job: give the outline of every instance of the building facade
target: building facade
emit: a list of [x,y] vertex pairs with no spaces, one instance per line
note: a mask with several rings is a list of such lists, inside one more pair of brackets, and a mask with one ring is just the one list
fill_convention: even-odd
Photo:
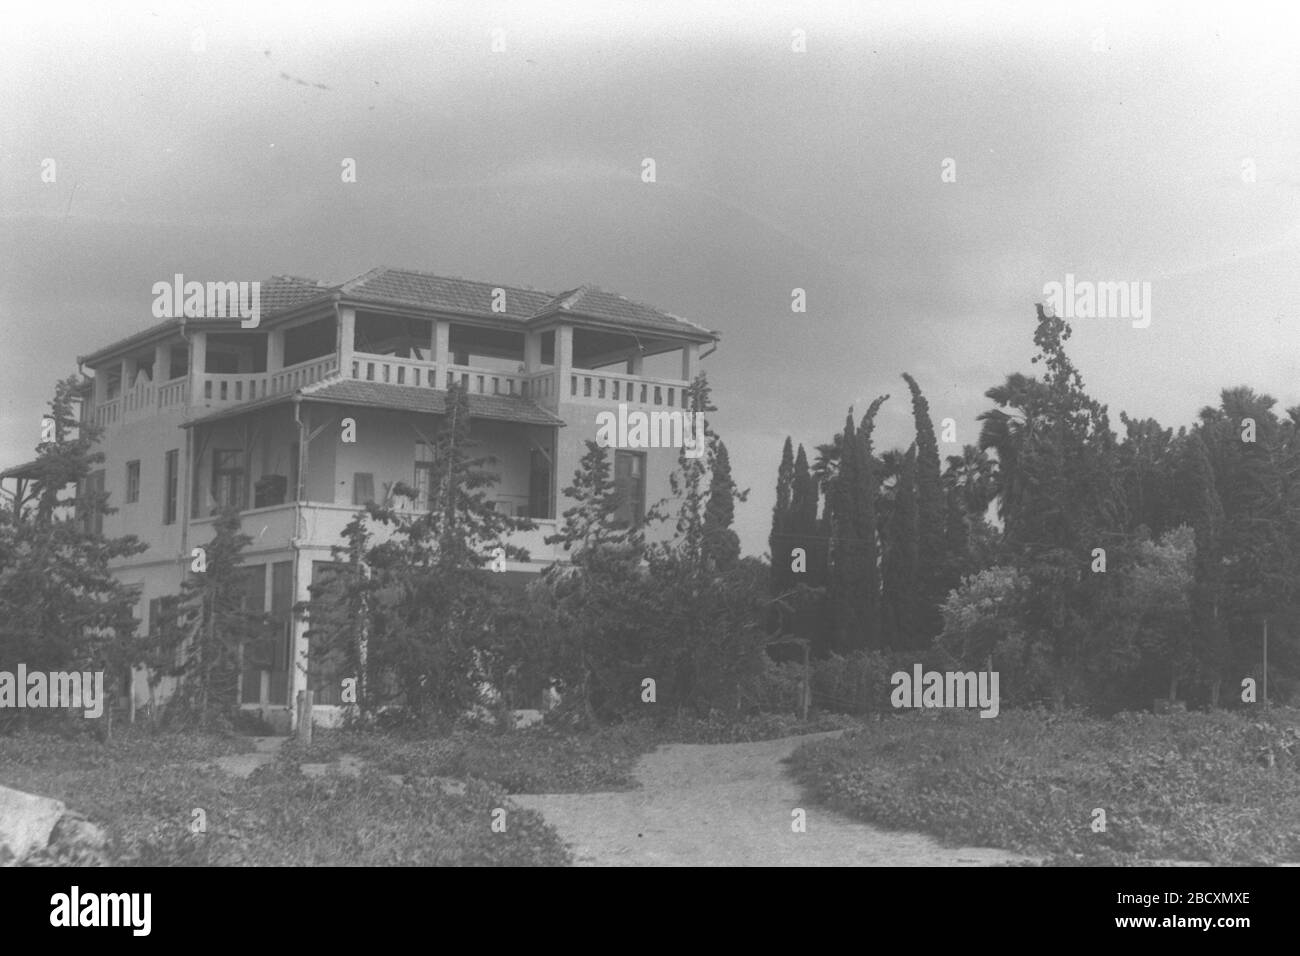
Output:
[[[495,457],[495,508],[532,519],[538,528],[511,539],[529,551],[529,561],[507,563],[507,575],[531,575],[565,555],[544,540],[567,505],[564,494],[603,411],[680,412],[703,348],[711,352],[718,334],[688,321],[591,287],[553,294],[381,267],[337,286],[284,276],[260,283],[261,321],[247,329],[239,318],[172,318],[78,359],[93,381],[82,414],[102,428],[103,469],[94,477],[118,512],[102,518],[105,535],[136,534],[149,550],[119,565],[120,579],[139,588],[141,627],[153,627],[165,597],[178,594],[194,550],[212,539],[215,514],[227,505],[240,509],[242,531],[254,539],[244,553],[249,603],[281,621],[278,638],[245,647],[239,701],[282,731],[291,728],[297,691],[308,688],[306,623],[290,609],[310,597],[309,588],[353,514],[368,500],[382,500],[398,481],[424,492],[428,487],[430,452],[453,380],[468,389],[475,454]],[[677,464],[677,448],[610,449],[629,519],[669,494],[668,477]],[[138,705],[149,697],[146,675],[136,674],[131,691]],[[337,687],[313,687],[320,704],[336,704]],[[647,359],[658,365],[658,376],[645,374]]]

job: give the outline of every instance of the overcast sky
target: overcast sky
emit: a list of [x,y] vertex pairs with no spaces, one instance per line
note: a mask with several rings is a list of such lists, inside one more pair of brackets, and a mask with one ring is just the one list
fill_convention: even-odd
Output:
[[[754,490],[736,518],[746,552],[764,553],[781,441],[824,442],[877,394],[890,393],[877,433],[883,448],[911,441],[903,370],[916,375],[938,420],[955,418],[958,442],[974,442],[985,390],[1013,371],[1030,372],[1034,307],[1047,281],[1151,282],[1151,326],[1137,330],[1127,318],[1076,319],[1071,351],[1091,392],[1111,408],[1181,426],[1231,384],[1248,384],[1288,405],[1300,404],[1300,45],[1296,6],[927,4],[536,3],[27,5],[8,11],[0,49],[0,317],[5,364],[0,395],[0,466],[30,459],[54,380],[76,370],[75,357],[153,324],[151,284],[178,272],[201,279],[291,274],[340,281],[380,264],[555,291],[590,282],[718,329],[722,345],[705,361],[738,482]],[[806,289],[807,313],[791,312],[791,289]],[[356,159],[357,183],[341,182],[342,159]],[[657,182],[640,181],[644,158],[655,159]],[[57,181],[41,182],[44,159],[56,160]],[[806,34],[806,52],[793,51],[795,29]]]

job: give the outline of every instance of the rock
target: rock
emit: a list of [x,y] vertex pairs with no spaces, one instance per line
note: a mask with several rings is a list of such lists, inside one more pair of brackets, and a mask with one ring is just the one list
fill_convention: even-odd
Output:
[[101,827],[77,813],[69,812],[62,817],[55,826],[50,837],[50,843],[96,850],[102,850],[108,845],[108,836]]
[[65,812],[65,806],[59,801],[0,786],[0,861],[15,862],[24,858],[33,851],[43,850],[47,845],[55,826]]

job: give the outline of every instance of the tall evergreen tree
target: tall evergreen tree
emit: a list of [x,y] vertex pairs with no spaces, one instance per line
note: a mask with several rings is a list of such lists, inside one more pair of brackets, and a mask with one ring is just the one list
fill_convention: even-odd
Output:
[[[134,535],[106,539],[97,527],[105,515],[113,513],[106,493],[96,490],[89,478],[105,458],[95,448],[102,429],[76,415],[78,403],[89,383],[74,376],[58,382],[49,407],[54,436],[38,445],[32,497],[0,509],[0,670],[13,671],[18,663],[25,663],[31,671],[74,670],[106,670],[105,693],[111,698],[118,682],[147,657],[147,645],[137,633],[133,609],[139,596],[115,577],[110,567],[118,560],[146,550]],[[23,722],[29,713],[24,709],[5,714]]]
[[885,634],[891,648],[902,649],[924,646],[928,642],[921,626],[921,615],[925,597],[921,587],[923,570],[919,563],[919,526],[916,447],[912,446],[900,459],[899,471],[895,480],[892,509],[882,535],[882,617],[885,623]]
[[873,401],[856,430],[850,411],[844,431],[839,437],[840,459],[838,470],[831,482],[830,596],[834,626],[833,647],[840,652],[881,647],[880,594],[875,503],[878,490],[873,464],[871,438],[876,413],[888,396],[883,396]]
[[739,560],[740,547],[738,536],[731,526],[734,520],[735,502],[739,490],[733,482],[728,452],[725,443],[719,438],[709,446],[712,460],[710,484],[703,525],[704,533],[703,547],[706,560],[718,571],[727,571],[734,567]]
[[950,587],[957,583],[951,577],[952,562],[945,547],[945,503],[941,477],[939,452],[928,403],[915,379],[905,372],[903,376],[911,393],[916,439],[915,461],[917,578],[915,588],[916,601],[914,627],[916,631],[915,639],[927,643],[941,631],[943,624],[940,606]]
[[769,538],[769,550],[771,557],[771,582],[770,593],[775,596],[785,593],[793,585],[793,575],[790,568],[789,552],[793,546],[791,530],[793,522],[792,503],[794,472],[794,457],[791,437],[786,437],[778,470],[775,501]]

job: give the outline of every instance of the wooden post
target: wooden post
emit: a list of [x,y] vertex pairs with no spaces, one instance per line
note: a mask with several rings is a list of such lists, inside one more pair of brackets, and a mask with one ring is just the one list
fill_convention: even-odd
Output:
[[298,740],[306,746],[310,746],[312,741],[312,704],[313,692],[309,690],[299,690],[298,695],[298,719],[297,734]]

